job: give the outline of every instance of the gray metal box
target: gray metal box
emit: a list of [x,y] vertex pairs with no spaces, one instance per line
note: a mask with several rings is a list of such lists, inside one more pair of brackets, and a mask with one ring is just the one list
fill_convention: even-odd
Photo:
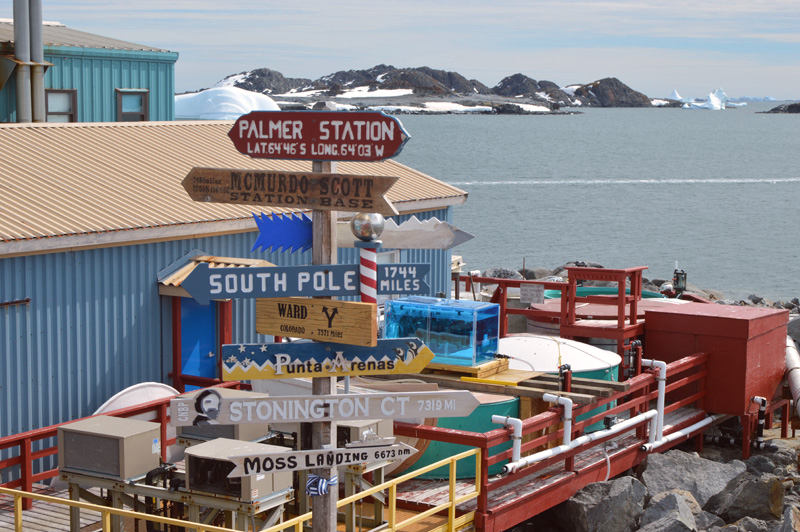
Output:
[[186,448],[185,454],[186,488],[192,492],[218,494],[236,498],[243,502],[253,502],[271,493],[292,487],[292,471],[287,471],[232,478],[228,478],[228,474],[235,468],[229,457],[239,455],[250,455],[291,451],[291,448],[252,442],[220,438]]
[[152,422],[108,416],[95,416],[58,427],[59,469],[89,475],[107,477],[123,480],[141,476],[160,465],[161,450],[160,425]]

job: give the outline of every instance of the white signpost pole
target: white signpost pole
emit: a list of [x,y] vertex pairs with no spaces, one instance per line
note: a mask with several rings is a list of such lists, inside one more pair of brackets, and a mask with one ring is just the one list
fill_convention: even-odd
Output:
[[[336,211],[312,210],[312,263],[316,265],[337,264],[336,229],[337,216]],[[321,494],[315,497],[312,508],[312,532],[336,532],[337,522],[338,485],[333,485],[327,494]],[[336,449],[336,422],[312,422],[312,449]],[[336,383],[334,377],[317,377],[312,379],[312,391],[314,395],[336,395]],[[311,171],[333,173],[337,171],[335,162],[327,161],[313,161]],[[313,474],[330,481],[337,473],[337,467],[323,467],[312,470]]]

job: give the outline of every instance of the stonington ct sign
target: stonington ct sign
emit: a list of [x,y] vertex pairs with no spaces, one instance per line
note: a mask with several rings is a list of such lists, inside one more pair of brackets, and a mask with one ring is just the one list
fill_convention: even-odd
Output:
[[378,161],[397,156],[409,137],[399,120],[379,112],[292,111],[253,111],[238,118],[228,134],[238,151],[255,158],[313,160],[332,161]]

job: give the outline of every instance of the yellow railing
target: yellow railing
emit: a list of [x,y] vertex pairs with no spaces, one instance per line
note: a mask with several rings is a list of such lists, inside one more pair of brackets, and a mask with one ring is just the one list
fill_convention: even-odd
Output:
[[[480,493],[480,449],[475,448],[442,460],[412,472],[393,479],[338,501],[337,508],[341,508],[385,489],[389,490],[387,514],[387,525],[381,531],[394,532],[444,510],[449,512],[447,524],[431,529],[426,532],[452,532],[474,520],[475,511],[470,512],[458,518],[455,517],[456,506],[473,498],[477,498]],[[447,502],[422,512],[402,521],[397,521],[396,501],[397,485],[445,465],[449,465],[449,498]],[[475,455],[475,490],[459,497],[455,496],[456,486],[456,461]],[[261,532],[277,532],[293,527],[296,532],[302,532],[304,523],[311,519],[313,513],[309,512],[266,529]]]
[[199,523],[188,523],[187,521],[157,516],[149,514],[77,501],[56,497],[20,491],[15,489],[0,488],[0,494],[14,496],[14,528],[16,532],[23,532],[23,519],[22,500],[25,498],[87,510],[94,511],[101,513],[102,531],[110,531],[112,515],[124,518],[129,518],[158,523],[189,528],[202,532],[231,532],[232,529]]
[[[456,506],[480,495],[480,449],[475,448],[445,459],[415,471],[383,483],[338,501],[337,507],[341,508],[386,489],[389,491],[386,532],[394,532],[444,510],[448,511],[448,523],[432,529],[427,532],[452,532],[474,520],[474,510],[456,519]],[[0,493],[14,498],[14,526],[16,532],[23,532],[23,519],[22,500],[26,498],[81,509],[96,511],[102,515],[102,531],[111,531],[111,516],[116,516],[188,528],[203,532],[230,532],[232,529],[175,519],[66,499],[0,487]],[[396,499],[397,485],[445,465],[449,465],[449,501],[397,523]],[[456,461],[475,455],[475,490],[456,498]],[[313,513],[309,512],[269,528],[262,532],[277,532],[292,527],[298,532],[302,532],[303,524],[311,519]]]

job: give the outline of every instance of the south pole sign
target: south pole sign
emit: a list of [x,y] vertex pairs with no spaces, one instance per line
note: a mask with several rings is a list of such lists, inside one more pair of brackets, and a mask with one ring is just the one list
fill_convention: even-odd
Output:
[[306,342],[247,344],[227,344],[222,346],[222,380],[254,380],[311,377],[329,377],[420,373],[433,358],[433,352],[416,337],[378,339],[376,347],[355,346],[328,342]]
[[[347,421],[381,419],[414,419],[432,417],[463,417],[472,413],[481,404],[471,392],[465,390],[447,391],[393,393],[373,393],[338,395],[292,396],[275,397],[253,393],[251,397],[220,397],[217,417],[205,423],[225,425],[238,424],[258,424],[284,422],[290,423],[316,421]],[[178,397],[170,400],[171,426],[192,426],[196,417],[196,396],[186,398]]]
[[230,478],[285,471],[295,471],[319,468],[374,463],[372,462],[402,460],[416,453],[417,449],[404,443],[395,443],[386,445],[366,446],[358,446],[343,448],[258,454],[243,456],[232,456],[228,458],[236,467],[227,475]]
[[[199,263],[180,285],[199,303],[205,305],[212,300],[306,296],[356,296],[360,294],[359,265],[314,265],[275,267],[211,268],[207,263]],[[423,280],[430,270],[429,264],[387,264],[378,266],[377,289],[379,294],[430,294],[430,286]]]
[[398,155],[409,136],[398,119],[378,112],[296,111],[253,111],[238,118],[228,134],[239,152],[254,158],[330,161],[380,161]]

